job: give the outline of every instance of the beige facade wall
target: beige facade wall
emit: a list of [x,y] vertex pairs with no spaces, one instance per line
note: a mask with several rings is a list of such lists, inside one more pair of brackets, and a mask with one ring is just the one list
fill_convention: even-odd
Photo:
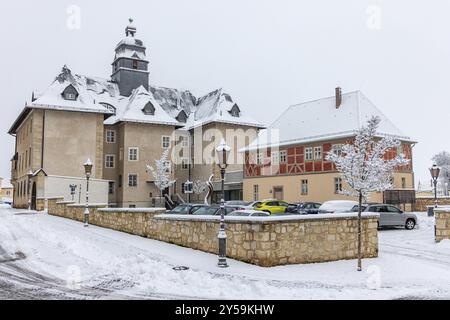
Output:
[[30,182],[27,175],[29,171],[35,172],[40,169],[44,169],[47,174],[60,176],[85,177],[83,164],[89,157],[94,164],[93,173],[93,178],[102,178],[103,138],[103,124],[104,116],[100,114],[49,110],[33,109],[17,130],[16,135],[16,151],[18,155],[18,161],[12,164],[12,182],[15,188],[14,207],[27,207],[31,194],[26,188],[36,182],[37,188],[37,196],[45,196],[45,190],[44,179],[35,176]]
[[33,160],[34,158],[33,149],[35,130],[34,126],[37,122],[37,119],[34,119],[35,115],[32,111],[24,120],[17,130],[16,135],[16,151],[18,155],[18,159],[16,163],[13,164],[12,177],[12,183],[15,189],[14,200],[14,206],[16,207],[27,208],[31,190],[29,180],[27,175],[29,171],[33,169],[32,165],[34,165]]
[[79,177],[85,177],[83,165],[89,157],[94,164],[92,179],[102,179],[103,127],[103,115],[99,114],[61,111],[45,110],[44,149],[44,165],[43,167],[47,174],[52,175]]
[[[322,203],[331,200],[358,200],[345,195],[335,193],[334,179],[341,176],[337,171],[333,173],[322,173],[297,175],[272,176],[268,177],[248,178],[244,178],[244,200],[249,201],[254,201],[254,186],[258,185],[259,193],[256,200],[269,199],[274,198],[273,187],[283,187],[283,196],[281,200],[292,202],[312,201]],[[406,187],[413,188],[413,173],[394,173],[394,184],[396,189],[401,189],[401,184],[402,178],[406,178]],[[383,202],[383,198],[382,193],[373,193],[368,201],[373,202]],[[308,180],[308,195],[301,195],[301,180]],[[342,188],[346,188],[345,182]]]
[[[120,134],[123,144],[119,147],[123,149],[122,160],[119,160],[119,175],[122,175],[122,187],[118,187],[118,192],[122,194],[118,198],[118,207],[125,207],[133,206],[140,207],[146,207],[153,206],[152,199],[160,196],[160,192],[153,183],[153,177],[147,171],[147,165],[151,165],[155,168],[155,160],[160,159],[164,150],[162,146],[162,136],[172,137],[175,128],[171,126],[155,125],[132,123],[126,123],[121,126]],[[128,157],[129,148],[134,148],[138,147],[138,161],[130,161]],[[130,187],[128,184],[128,178],[129,174],[137,174],[138,178],[138,183],[137,187]],[[172,178],[174,178],[173,162],[172,164]]]
[[[190,138],[193,142],[194,146],[191,150],[191,155],[193,159],[193,165],[191,169],[191,181],[197,180],[206,181],[214,174],[213,181],[220,181],[220,170],[216,163],[216,153],[215,149],[223,138],[232,149],[230,154],[229,163],[227,168],[227,172],[239,171],[243,171],[244,158],[244,154],[239,152],[239,150],[249,145],[258,136],[258,129],[253,127],[242,126],[220,123],[212,123],[199,128],[194,129],[189,132]],[[177,184],[177,192],[186,200],[188,196],[182,194],[181,184],[189,179],[189,170],[182,169],[179,165],[176,169],[177,180],[181,182]],[[200,196],[192,195],[191,198],[201,202],[204,198],[204,194]]]
[[[112,190],[112,194],[108,192],[108,203],[112,204],[116,204],[118,200],[118,189],[119,181],[118,177],[121,170],[121,165],[124,161],[119,161],[119,157],[122,156],[123,158],[123,151],[121,155],[120,153],[122,144],[122,131],[120,125],[116,125],[112,126],[104,126],[103,153],[103,179],[114,183]],[[106,167],[106,156],[114,156],[114,168],[110,168]],[[115,138],[115,142],[107,142],[107,135],[108,131],[114,132]]]
[[[227,242],[227,257],[265,267],[290,264],[314,263],[357,258],[357,215],[353,214],[344,216],[336,215],[329,215],[325,217],[293,217],[273,219],[255,218],[239,219],[227,218],[226,224]],[[119,209],[105,209],[98,206],[91,206],[89,220],[91,224],[158,240],[216,254],[218,250],[217,231],[219,227],[219,220],[215,217],[192,217],[168,215],[157,215],[166,211],[162,209],[129,210]],[[363,216],[362,253],[364,258],[373,258],[378,256],[378,243],[377,216]],[[69,204],[53,199],[49,201],[49,214],[77,220],[83,221],[84,206]]]

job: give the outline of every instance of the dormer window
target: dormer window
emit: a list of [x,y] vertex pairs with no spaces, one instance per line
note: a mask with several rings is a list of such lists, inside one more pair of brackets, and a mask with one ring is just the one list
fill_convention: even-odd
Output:
[[240,115],[240,110],[238,106],[236,105],[238,104],[234,104],[230,111],[230,114],[234,117],[239,117]]
[[148,102],[142,110],[145,115],[154,115],[155,113],[155,108],[151,102]]
[[176,118],[176,120],[182,123],[186,123],[187,121],[187,116],[184,110],[182,110],[178,115]]
[[77,100],[79,94],[78,93],[78,92],[73,85],[69,85],[63,92],[62,95],[65,100],[70,100],[74,101]]

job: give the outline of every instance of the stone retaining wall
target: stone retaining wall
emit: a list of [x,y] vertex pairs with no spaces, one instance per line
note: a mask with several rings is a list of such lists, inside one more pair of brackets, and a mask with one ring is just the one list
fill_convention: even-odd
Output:
[[[226,217],[227,249],[227,256],[234,259],[266,267],[289,264],[313,263],[346,259],[353,259],[357,257],[357,219],[355,213],[340,215],[329,215],[270,217]],[[203,251],[213,253],[218,253],[218,245],[217,234],[219,227],[219,217],[207,216],[165,215],[165,208],[134,209],[104,208],[99,205],[90,206],[90,224],[112,229]],[[363,257],[378,257],[378,235],[377,226],[378,216],[373,214],[363,216]],[[83,221],[84,206],[71,204],[52,199],[49,203],[49,214],[60,216],[76,220]]]
[[44,198],[37,198],[36,201],[36,210],[39,211],[44,211],[45,209],[45,205],[46,199]]
[[[424,212],[428,211],[427,210],[427,206],[433,206],[435,205],[435,201],[434,197],[418,197],[416,198],[415,211]],[[438,197],[438,205],[442,206],[446,206],[450,205],[450,197]]]
[[[226,217],[226,223],[228,256],[235,259],[266,267],[288,264],[296,264],[322,262],[357,258],[357,220],[355,214],[346,215],[296,216],[261,218]],[[148,235],[155,239],[212,253],[218,253],[218,245],[217,234],[219,227],[219,217],[194,217],[161,215],[155,217],[155,223],[148,225],[149,229]],[[363,256],[366,258],[378,256],[378,235],[377,226],[378,216],[365,216],[363,222]]]
[[450,239],[450,207],[441,207],[443,208],[439,208],[435,209],[435,220],[436,234],[435,239],[436,237],[436,242],[439,242],[445,239]]

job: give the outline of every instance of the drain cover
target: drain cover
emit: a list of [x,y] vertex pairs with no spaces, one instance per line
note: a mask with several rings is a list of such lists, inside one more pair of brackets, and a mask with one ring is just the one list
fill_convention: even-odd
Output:
[[183,266],[176,266],[178,267],[174,267],[173,270],[178,271],[184,271],[189,270],[189,267]]

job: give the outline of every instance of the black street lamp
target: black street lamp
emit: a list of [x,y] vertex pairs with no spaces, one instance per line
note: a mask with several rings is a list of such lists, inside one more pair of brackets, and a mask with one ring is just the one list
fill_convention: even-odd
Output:
[[431,174],[433,183],[434,185],[435,203],[435,207],[436,209],[438,205],[437,194],[437,184],[440,172],[441,169],[435,164],[433,164],[433,166],[429,169]]
[[218,165],[220,169],[221,177],[222,198],[221,201],[221,210],[220,227],[218,235],[219,245],[219,256],[218,267],[226,268],[228,266],[226,258],[226,246],[227,236],[225,230],[225,221],[224,217],[225,213],[225,191],[224,186],[226,169],[228,165],[228,159],[231,149],[226,143],[224,139],[222,139],[220,145],[216,149],[218,160]]
[[85,172],[86,176],[87,183],[86,190],[86,202],[84,214],[84,226],[87,227],[89,226],[89,181],[92,171],[93,164],[92,163],[90,159],[88,159],[84,165]]

